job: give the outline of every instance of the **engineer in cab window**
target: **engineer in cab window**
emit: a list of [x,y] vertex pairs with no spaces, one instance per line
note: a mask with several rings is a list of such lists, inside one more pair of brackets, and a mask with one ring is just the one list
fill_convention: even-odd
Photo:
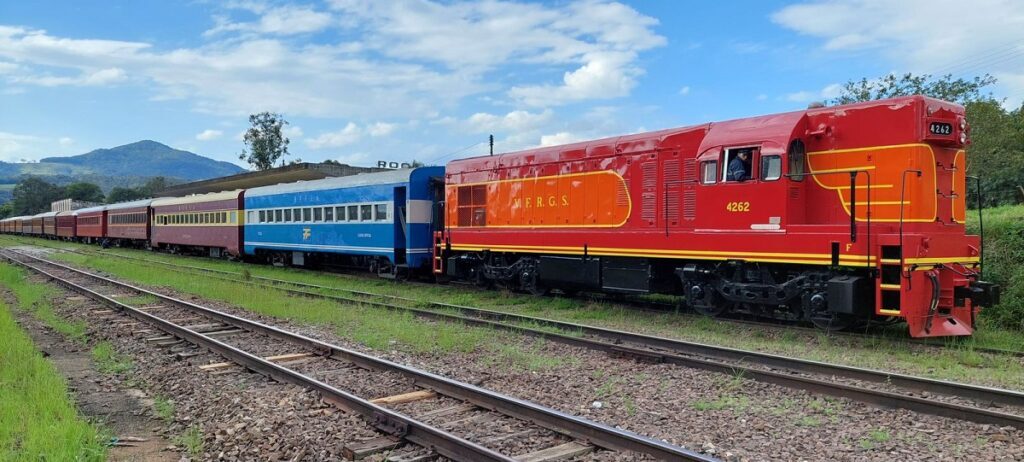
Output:
[[728,181],[744,181],[750,179],[751,167],[751,150],[742,150],[728,163],[727,178]]

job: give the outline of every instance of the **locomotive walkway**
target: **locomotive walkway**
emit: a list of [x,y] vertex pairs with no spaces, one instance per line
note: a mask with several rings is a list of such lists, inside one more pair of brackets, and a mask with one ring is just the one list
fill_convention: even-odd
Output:
[[[401,297],[258,276],[126,256],[116,255],[122,258],[189,271],[201,271],[212,277],[237,283],[269,288],[300,296],[327,299],[342,303],[409,312],[422,318],[455,322],[504,330],[579,347],[606,352],[613,356],[630,358],[646,362],[667,363],[728,374],[740,373],[749,378],[801,390],[851,399],[883,407],[902,408],[918,412],[981,423],[1024,428],[1024,393],[1009,390],[930,379],[901,374],[799,359],[753,351],[735,349],[527,316],[438,302],[428,302]],[[328,295],[325,291],[349,295]],[[417,308],[425,304],[433,309]]]
[[[207,370],[227,368],[233,363],[282,382],[292,383],[317,391],[325,401],[360,415],[387,436],[350,450],[353,456],[393,448],[402,440],[421,446],[423,455],[436,454],[456,460],[476,461],[549,460],[596,451],[617,451],[644,454],[662,460],[708,461],[714,458],[633,433],[570,415],[533,403],[371,356],[108,278],[21,252],[8,249],[3,254],[4,258],[38,273],[111,309],[94,311],[94,315],[122,314],[161,330],[168,335],[139,340],[171,344],[184,341],[222,356],[231,362],[201,366]],[[372,371],[379,374],[396,374],[416,384],[412,390],[405,389],[386,397],[367,399],[345,391],[336,374],[317,378],[318,372],[337,368],[341,365],[344,375]],[[508,455],[487,447],[511,440],[526,432],[532,433],[530,452]],[[472,434],[471,428],[499,420],[506,422],[498,427],[514,432],[473,442],[461,435]],[[133,306],[116,299],[125,292],[153,297],[159,302],[142,306]],[[433,403],[437,406],[417,407],[414,417],[394,410],[395,406],[415,402]]]

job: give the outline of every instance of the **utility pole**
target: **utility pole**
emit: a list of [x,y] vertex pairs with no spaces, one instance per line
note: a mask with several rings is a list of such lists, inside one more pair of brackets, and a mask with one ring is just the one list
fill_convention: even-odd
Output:
[[493,156],[494,152],[494,137],[492,133],[489,137],[490,155]]

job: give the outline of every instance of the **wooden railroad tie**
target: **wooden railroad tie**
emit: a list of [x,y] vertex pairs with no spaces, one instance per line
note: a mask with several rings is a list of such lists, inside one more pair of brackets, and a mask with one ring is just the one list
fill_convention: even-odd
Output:
[[[265,357],[263,359],[271,362],[280,363],[290,362],[315,356],[313,353],[294,353],[292,354],[288,354]],[[204,371],[211,372],[235,366],[238,364],[231,362],[220,362],[199,366],[199,369]]]
[[566,459],[589,453],[594,450],[594,446],[573,441],[556,446],[533,452],[515,457],[519,462],[542,462]]
[[420,390],[407,393],[373,399],[371,402],[375,404],[388,404],[393,405],[407,403],[436,397],[437,393],[432,390]]
[[360,460],[369,456],[394,449],[403,444],[402,440],[398,438],[390,436],[384,436],[376,438],[352,443],[345,446],[342,450],[342,456],[348,460]]

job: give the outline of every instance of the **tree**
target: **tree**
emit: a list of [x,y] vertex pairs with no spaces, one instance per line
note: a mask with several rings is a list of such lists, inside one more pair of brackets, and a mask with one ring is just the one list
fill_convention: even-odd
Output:
[[240,160],[244,160],[258,170],[267,170],[273,167],[277,160],[289,154],[288,149],[289,139],[283,135],[283,127],[288,124],[280,114],[267,112],[249,115],[250,128],[244,134],[244,142],[246,146],[239,155]]
[[0,219],[9,217],[14,215],[13,210],[12,204],[9,202],[0,205]]
[[161,176],[157,176],[150,179],[144,184],[138,188],[138,192],[144,197],[155,197],[162,191],[171,185],[165,177]]
[[139,189],[120,187],[114,187],[107,196],[107,203],[111,204],[116,203],[142,199],[146,197]]
[[917,75],[907,73],[902,75],[888,74],[872,81],[864,78],[858,81],[849,81],[843,85],[842,93],[836,98],[830,101],[831,104],[844,104],[920,94],[964,105],[979,101],[995,101],[990,93],[982,93],[982,89],[995,83],[996,79],[989,74],[971,79],[954,78],[949,74],[936,78],[929,74]]
[[103,201],[104,196],[100,187],[94,184],[86,182],[78,182],[67,185],[64,189],[66,197],[80,201],[95,202],[99,203]]
[[[983,90],[996,82],[995,78],[987,74],[972,79],[954,78],[949,74],[936,78],[926,73],[918,76],[909,73],[900,75],[890,74],[874,80],[863,79],[846,83],[840,96],[832,100],[830,104],[843,104],[920,94],[964,105],[967,119],[971,126],[970,137],[972,142],[968,147],[968,174],[981,178],[981,190],[984,199],[983,206],[992,206],[1020,201],[1021,195],[1018,187],[1024,183],[1024,107],[1011,111],[1004,110],[1002,102]],[[974,181],[968,181],[968,206],[976,207],[978,190]]]
[[64,193],[63,188],[50,183],[37,177],[30,176],[21,180],[15,187],[12,193],[12,198],[11,203],[12,213],[16,215],[22,215],[35,214],[50,210],[51,203],[62,198]]

